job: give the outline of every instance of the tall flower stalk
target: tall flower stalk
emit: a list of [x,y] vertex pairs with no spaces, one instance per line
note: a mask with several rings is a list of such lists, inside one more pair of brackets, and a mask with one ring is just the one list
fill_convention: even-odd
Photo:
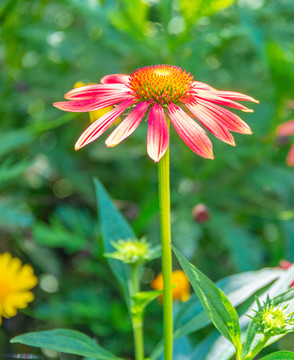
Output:
[[[166,152],[159,162],[158,167],[159,197],[160,216],[161,234],[162,256],[163,293],[163,318],[164,340],[164,360],[172,360],[173,338],[173,310],[172,312],[173,305],[172,282],[172,260],[171,245],[170,210],[170,164],[169,147],[168,145]],[[169,125],[169,119],[168,121],[168,127]]]
[[133,133],[144,119],[148,120],[147,143],[147,152],[150,158],[159,163],[158,168],[162,254],[163,291],[164,360],[172,360],[173,325],[172,320],[172,269],[170,215],[169,145],[170,139],[169,131],[170,121],[180,137],[190,149],[203,158],[214,159],[212,144],[203,127],[205,128],[220,140],[235,147],[235,142],[231,132],[246,134],[252,133],[249,127],[241,118],[224,107],[229,107],[246,112],[253,111],[236,101],[249,101],[259,103],[254,98],[237,92],[217,90],[209,85],[195,80],[192,75],[178,67],[169,65],[157,65],[142,68],[135,71],[130,75],[120,74],[108,75],[102,78],[100,84],[90,85],[72,90],[65,94],[66,101],[55,103],[54,106],[62,110],[74,112],[91,112],[111,106],[116,106],[94,122],[82,133],[75,146],[77,150],[97,139],[121,117],[124,113],[128,112],[121,122],[106,140],[106,145],[112,147],[117,145]]

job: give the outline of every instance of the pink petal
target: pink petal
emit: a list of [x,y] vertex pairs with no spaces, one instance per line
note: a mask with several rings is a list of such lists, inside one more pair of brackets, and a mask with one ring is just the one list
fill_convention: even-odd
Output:
[[70,100],[74,100],[93,99],[99,97],[97,96],[110,95],[121,94],[125,93],[126,94],[130,93],[130,89],[123,84],[97,84],[93,85],[89,85],[76,88],[71,90],[65,94],[64,98]]
[[291,147],[287,157],[287,164],[290,166],[294,166],[294,143]]
[[212,145],[210,140],[203,129],[190,117],[188,116],[186,112],[176,105],[172,104],[168,104],[168,111],[169,117],[175,129],[181,138],[192,151],[205,158],[214,158],[212,151]]
[[227,99],[242,101],[249,101],[257,103],[259,103],[259,101],[255,99],[254,98],[244,94],[236,92],[228,91],[215,90],[211,92],[211,93],[220,97]]
[[123,101],[133,99],[133,95],[123,94],[118,94],[106,96],[102,96],[98,99],[76,100],[67,101],[54,103],[53,105],[59,109],[66,111],[75,112],[87,112],[101,109],[106,107],[111,106]]
[[211,91],[209,91],[197,90],[194,94],[194,95],[196,102],[198,98],[208,101],[222,105],[234,108],[239,109],[245,112],[252,112],[254,111],[248,108],[243,105],[229,99],[227,99],[220,97],[216,95]]
[[214,88],[207,84],[202,82],[197,81],[193,81],[192,86],[197,90],[199,89],[206,90],[210,91],[215,90]]
[[101,80],[101,83],[105,84],[116,83],[120,83],[127,84],[129,81],[129,75],[123,74],[110,74],[112,75],[108,75],[104,76]]
[[288,121],[280,125],[277,129],[277,134],[280,136],[289,136],[294,134],[294,119],[289,121]]
[[252,132],[250,128],[240,117],[228,110],[222,107],[212,103],[198,99],[197,102],[207,109],[207,111],[215,116],[222,125],[230,131],[231,131],[243,134],[252,134]]
[[86,145],[90,143],[96,139],[105,132],[126,109],[131,106],[138,101],[134,99],[129,99],[131,100],[127,100],[120,104],[115,108],[110,111],[97,120],[85,130],[76,143],[75,148],[77,150]]
[[154,104],[151,109],[149,115],[148,129],[147,136],[147,152],[150,158],[157,162],[162,158],[166,151],[168,147],[169,143],[169,132],[165,113],[161,105],[157,104]]
[[218,122],[215,117],[210,115],[209,113],[204,107],[199,104],[194,105],[188,104],[186,104],[186,106],[197,119],[215,136],[222,141],[234,146],[235,146],[235,142],[233,137],[227,129],[226,129],[219,123]]
[[118,144],[133,133],[139,125],[146,112],[149,105],[148,101],[144,101],[135,107],[135,108],[123,121],[110,135],[105,142],[107,146],[112,147]]

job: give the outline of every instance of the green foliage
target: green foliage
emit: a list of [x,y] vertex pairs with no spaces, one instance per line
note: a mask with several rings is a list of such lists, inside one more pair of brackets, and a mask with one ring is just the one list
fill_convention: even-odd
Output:
[[109,352],[100,347],[96,342],[83,333],[77,331],[64,329],[56,329],[47,331],[33,332],[14,337],[11,341],[13,343],[19,343],[31,346],[43,348],[70,354],[80,355],[95,359],[106,360],[119,360],[120,358],[116,357]]
[[219,330],[221,334],[234,344],[236,351],[237,359],[241,359],[241,353],[242,349],[240,333],[240,327],[237,312],[222,291],[198,269],[193,265],[187,261],[177,249],[174,246],[173,249],[194,290],[198,297],[206,313],[211,320],[215,327]]
[[294,353],[292,352],[284,351],[281,351],[277,352],[270,354],[265,357],[259,360],[290,360],[294,359]]
[[[156,167],[146,155],[146,123],[142,123],[133,135],[116,148],[105,148],[103,137],[78,153],[73,150],[75,141],[89,123],[88,114],[66,114],[52,108],[52,102],[60,100],[76,81],[96,82],[108,73],[131,73],[136,68],[152,64],[169,63],[185,68],[197,79],[218,88],[248,93],[261,101],[252,115],[241,114],[254,131],[252,136],[234,135],[238,147],[232,148],[211,137],[214,147],[215,161],[205,161],[188,150],[171,128],[171,172],[173,241],[183,254],[213,280],[224,279],[217,283],[240,314],[242,339],[246,334],[250,319],[243,314],[253,307],[255,292],[264,301],[268,292],[272,299],[287,291],[294,273],[271,270],[255,271],[265,266],[277,267],[282,258],[294,261],[293,169],[284,164],[292,139],[276,140],[276,129],[279,124],[293,118],[294,81],[293,70],[293,27],[294,5],[293,0],[233,1],[126,1],[41,0],[37,2],[2,0],[0,6],[1,36],[0,47],[0,191],[0,251],[10,251],[21,256],[25,262],[31,262],[40,276],[54,275],[59,285],[58,291],[50,293],[40,287],[30,314],[52,326],[70,327],[94,333],[106,348],[114,348],[126,357],[132,357],[131,332],[124,306],[113,289],[116,283],[102,254],[114,250],[103,248],[101,235],[96,223],[95,193],[92,184],[93,175],[101,179],[139,238],[144,235],[154,244],[159,244],[157,181]],[[208,328],[210,322],[195,294],[188,303],[183,303],[175,317],[175,336],[193,335],[191,359],[227,359],[235,352],[226,340]],[[146,310],[150,320],[146,324],[146,353],[150,353],[161,338],[160,316],[162,308],[153,301]],[[4,324],[0,336],[0,353],[19,352],[18,348],[5,348],[9,337],[18,332],[32,331],[38,326],[34,320],[23,322],[21,315],[14,320]],[[206,203],[210,213],[210,220],[202,224],[196,223],[190,213],[197,203]],[[149,264],[142,276],[144,290],[148,291],[152,275],[161,271],[156,262]],[[118,280],[126,292],[125,273],[116,260],[111,260]],[[113,231],[105,224],[104,232]],[[231,277],[227,275],[247,271]],[[275,343],[270,350],[278,349]]]

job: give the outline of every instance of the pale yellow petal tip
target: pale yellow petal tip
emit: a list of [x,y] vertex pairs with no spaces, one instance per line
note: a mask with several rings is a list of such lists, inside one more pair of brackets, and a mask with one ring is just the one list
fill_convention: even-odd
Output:
[[244,112],[248,113],[252,113],[255,111],[251,109],[240,109]]

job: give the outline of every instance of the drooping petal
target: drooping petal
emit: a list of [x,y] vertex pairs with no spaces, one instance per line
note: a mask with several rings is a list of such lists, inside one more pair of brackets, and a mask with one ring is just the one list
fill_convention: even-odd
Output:
[[277,134],[280,136],[289,136],[294,134],[294,119],[289,121],[288,121],[281,124],[277,129]]
[[252,134],[252,132],[249,126],[238,116],[232,112],[222,107],[212,103],[198,99],[197,102],[203,106],[208,111],[219,120],[220,123],[230,131],[231,131],[243,134]]
[[103,77],[100,81],[104,84],[116,83],[120,83],[127,84],[129,81],[129,75],[123,74],[110,74],[112,75],[107,75]]
[[257,103],[259,103],[259,101],[247,95],[241,93],[230,91],[215,90],[211,92],[211,93],[223,98],[228,99],[240,101],[249,101]]
[[132,134],[136,129],[139,125],[146,112],[149,105],[149,103],[147,102],[142,102],[134,108],[134,109],[121,123],[110,135],[106,140],[105,143],[108,147],[112,147],[115,146]]
[[291,147],[287,157],[287,164],[290,166],[294,166],[294,143]]
[[166,151],[169,143],[169,132],[167,123],[165,113],[161,105],[157,104],[154,104],[151,109],[149,115],[148,125],[147,140],[147,152],[150,158],[157,162],[162,158]]
[[178,106],[173,104],[168,104],[168,111],[169,117],[175,129],[181,138],[192,151],[205,158],[213,159],[212,145],[210,140],[203,129],[184,111]]
[[80,87],[77,87],[71,90],[64,95],[64,98],[68,100],[75,100],[94,99],[100,96],[120,94],[128,94],[130,93],[130,89],[126,86],[123,84],[95,84],[93,85],[88,85]]
[[106,131],[124,111],[130,106],[134,105],[138,101],[134,99],[124,101],[115,108],[97,120],[90,126],[88,127],[78,140],[75,146],[76,151],[77,150],[86,145],[90,143],[96,139]]
[[114,105],[118,103],[126,100],[133,99],[133,95],[123,94],[113,94],[115,95],[102,96],[98,99],[82,100],[73,100],[61,102],[54,103],[53,105],[59,109],[66,111],[75,112],[87,112],[101,109],[110,106]]
[[250,109],[241,104],[229,99],[223,98],[214,94],[212,91],[208,91],[198,90],[193,93],[194,92],[190,92],[194,95],[196,102],[198,98],[201,99],[214,103],[234,108],[239,109],[245,112],[252,112],[254,111]]
[[197,119],[215,136],[222,141],[234,146],[235,146],[235,142],[233,137],[230,132],[217,121],[215,117],[211,116],[200,104],[186,104],[186,106]]

